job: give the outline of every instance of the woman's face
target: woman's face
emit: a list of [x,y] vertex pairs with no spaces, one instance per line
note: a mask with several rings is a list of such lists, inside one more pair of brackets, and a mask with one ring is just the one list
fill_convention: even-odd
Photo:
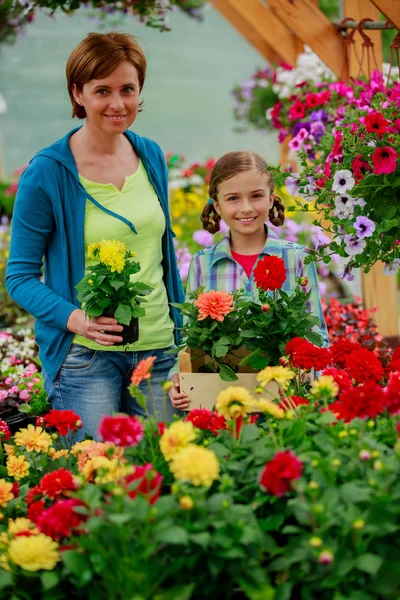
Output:
[[124,61],[118,65],[114,71],[106,77],[101,79],[93,79],[85,83],[81,92],[74,86],[73,92],[76,101],[84,107],[86,112],[87,123],[106,134],[120,134],[130,127],[136,118],[139,106],[139,83],[137,70],[130,62]]
[[273,200],[270,194],[270,187],[268,183],[266,175],[255,171],[244,171],[220,183],[218,187],[218,202],[214,202],[215,209],[229,227],[232,233],[239,233],[243,235],[252,235],[264,230],[264,224],[268,219],[268,213],[273,204]]

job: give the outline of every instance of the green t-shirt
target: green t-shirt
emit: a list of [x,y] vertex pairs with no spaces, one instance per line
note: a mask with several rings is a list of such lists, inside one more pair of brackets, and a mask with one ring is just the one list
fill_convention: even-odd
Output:
[[124,217],[134,224],[138,234],[133,233],[127,225],[100,209],[90,201],[86,201],[84,230],[85,254],[85,267],[96,262],[87,256],[87,248],[91,243],[106,239],[110,240],[115,239],[125,243],[127,249],[134,251],[141,266],[140,272],[132,276],[132,280],[141,281],[155,289],[146,297],[147,303],[143,304],[146,314],[139,321],[139,339],[136,343],[125,346],[103,346],[80,335],[75,335],[72,342],[92,349],[118,351],[126,349],[132,351],[159,349],[171,346],[174,342],[173,333],[174,325],[170,316],[167,294],[163,279],[162,256],[162,237],[165,230],[165,219],[161,205],[141,160],[137,171],[125,179],[121,192],[112,184],[102,184],[90,181],[79,175],[80,181],[87,191],[104,207]]

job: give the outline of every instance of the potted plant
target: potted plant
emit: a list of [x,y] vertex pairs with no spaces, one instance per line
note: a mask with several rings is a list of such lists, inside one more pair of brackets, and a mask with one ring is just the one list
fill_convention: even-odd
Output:
[[151,293],[153,288],[133,278],[140,270],[140,264],[134,260],[136,254],[126,249],[125,243],[115,240],[102,240],[88,245],[88,256],[93,262],[87,266],[85,276],[76,286],[78,300],[82,303],[82,309],[89,317],[108,316],[114,317],[123,327],[121,334],[124,344],[135,343],[139,337],[139,318],[145,316],[145,309],[140,305],[146,301],[144,297]]

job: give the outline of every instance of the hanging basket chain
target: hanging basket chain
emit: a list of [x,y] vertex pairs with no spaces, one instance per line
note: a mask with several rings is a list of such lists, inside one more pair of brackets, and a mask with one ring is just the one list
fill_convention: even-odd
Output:
[[390,45],[390,64],[388,73],[387,78],[386,87],[388,87],[390,79],[391,71],[394,64],[394,57],[396,54],[398,71],[398,77],[400,81],[400,34],[399,30]]

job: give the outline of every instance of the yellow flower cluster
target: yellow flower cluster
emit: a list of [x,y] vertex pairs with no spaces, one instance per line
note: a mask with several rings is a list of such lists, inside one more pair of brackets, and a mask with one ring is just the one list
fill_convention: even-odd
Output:
[[6,464],[7,472],[10,477],[14,477],[18,481],[25,477],[29,474],[30,463],[27,461],[23,455],[19,456],[12,455],[8,457]]
[[99,242],[94,242],[88,246],[88,255],[90,259],[98,258],[100,262],[109,267],[110,267],[111,272],[121,272],[125,265],[126,244],[117,240],[104,240],[104,239]]
[[191,422],[177,421],[174,422],[166,429],[161,437],[160,444],[160,449],[166,461],[170,461],[173,457],[190,443],[196,439],[196,431]]
[[268,385],[271,381],[275,381],[276,383],[284,388],[286,388],[290,380],[295,377],[295,372],[286,367],[280,366],[274,366],[270,367],[265,368],[257,374],[256,378],[260,385],[264,387]]
[[37,535],[17,537],[10,541],[6,558],[13,563],[22,568],[28,571],[34,572],[40,570],[53,570],[60,558],[58,548],[58,544],[49,537],[41,533]]
[[170,197],[170,202],[171,218],[178,220],[183,217],[192,216],[198,217],[208,199],[207,190],[207,185],[195,187],[194,190],[196,191],[186,192],[181,188],[178,188],[172,191]]
[[97,484],[103,484],[111,482],[118,481],[133,472],[134,468],[132,465],[124,464],[117,459],[110,459],[104,456],[96,456],[86,461],[86,462],[81,472],[87,481],[93,481]]
[[326,396],[330,398],[337,396],[339,388],[333,377],[329,375],[324,375],[315,380],[312,384],[312,388],[310,393],[316,397],[316,398],[320,398],[322,396]]
[[220,392],[217,398],[215,407],[218,413],[228,420],[237,418],[240,416],[244,417],[252,411],[255,401],[247,389],[239,386],[230,386]]
[[42,427],[36,427],[30,423],[27,428],[21,429],[15,434],[14,439],[15,444],[20,447],[25,447],[28,452],[47,452],[49,448],[52,444],[52,440],[50,435],[44,431]]
[[189,444],[178,452],[172,459],[170,465],[170,469],[176,479],[183,482],[188,482],[196,486],[210,487],[215,480],[219,478],[219,462],[214,452],[206,448],[198,446],[194,444]]

